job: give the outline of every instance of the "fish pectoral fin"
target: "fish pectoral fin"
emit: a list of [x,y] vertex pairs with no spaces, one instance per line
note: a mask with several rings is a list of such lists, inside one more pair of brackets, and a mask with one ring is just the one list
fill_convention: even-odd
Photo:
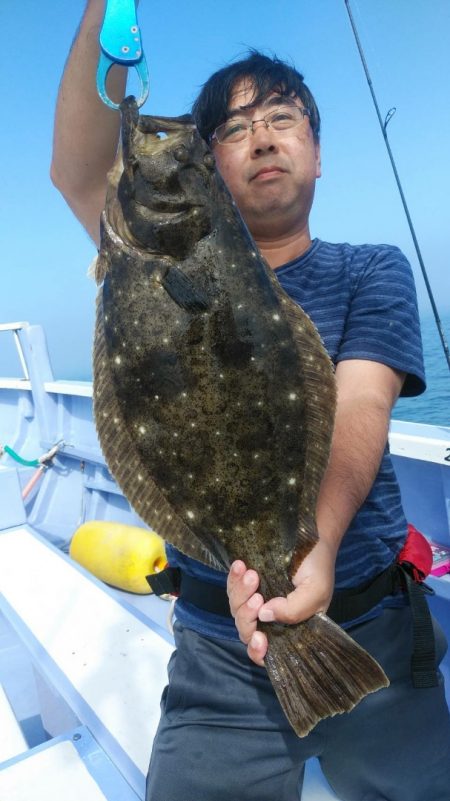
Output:
[[285,626],[275,624],[259,625],[267,635],[269,646],[265,661],[265,666],[285,714],[298,736],[305,737],[321,719],[349,711],[367,695],[389,685],[386,675],[376,660],[352,639],[344,630],[325,615],[319,614],[297,625]]
[[209,305],[206,295],[202,289],[198,288],[188,276],[180,269],[175,265],[169,265],[161,276],[161,284],[172,299],[179,306],[187,311],[194,312],[206,311]]

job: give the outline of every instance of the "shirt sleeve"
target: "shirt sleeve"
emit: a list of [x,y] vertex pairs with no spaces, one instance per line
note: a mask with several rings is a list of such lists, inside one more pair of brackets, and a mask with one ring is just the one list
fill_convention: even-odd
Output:
[[352,273],[353,287],[352,298],[336,362],[351,359],[365,359],[378,362],[407,373],[400,396],[417,396],[426,389],[420,327],[415,286],[410,264],[399,249],[391,246],[380,246],[367,250],[363,249],[356,254]]

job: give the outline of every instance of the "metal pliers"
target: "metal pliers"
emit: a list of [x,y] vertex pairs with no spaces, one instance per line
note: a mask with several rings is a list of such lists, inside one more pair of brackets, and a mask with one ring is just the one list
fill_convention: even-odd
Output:
[[111,67],[115,64],[121,64],[125,66],[134,66],[139,76],[141,87],[141,96],[135,100],[140,107],[148,97],[149,89],[149,77],[147,64],[143,51],[140,33],[136,15],[135,0],[107,0],[104,18],[99,38],[100,46],[100,55],[97,72],[97,90],[103,102],[113,109],[118,109],[120,105],[113,102],[108,96],[106,90],[106,78]]

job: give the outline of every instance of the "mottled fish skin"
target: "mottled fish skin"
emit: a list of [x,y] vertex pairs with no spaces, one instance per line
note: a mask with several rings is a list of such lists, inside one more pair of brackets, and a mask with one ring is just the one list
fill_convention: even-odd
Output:
[[[308,316],[285,294],[256,247],[226,187],[214,167],[214,158],[188,117],[174,118],[139,117],[133,98],[122,103],[122,154],[111,171],[97,272],[103,283],[99,293],[94,354],[94,406],[100,441],[112,474],[142,519],[186,554],[223,570],[237,557],[259,572],[263,597],[281,596],[292,590],[291,576],[317,541],[315,511],[320,483],[327,464],[333,427],[335,388],[332,365]],[[380,666],[324,615],[294,626],[261,626],[270,638],[266,666],[281,703],[294,729],[303,737],[321,718],[351,709],[366,694],[388,684]]]

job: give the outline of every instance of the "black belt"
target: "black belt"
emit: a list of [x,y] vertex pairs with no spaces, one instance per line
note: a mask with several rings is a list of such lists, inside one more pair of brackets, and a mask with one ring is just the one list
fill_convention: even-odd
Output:
[[[408,593],[413,619],[413,651],[411,663],[413,683],[415,687],[430,687],[438,684],[435,663],[435,645],[431,616],[424,594],[434,594],[433,590],[423,583],[416,582],[412,576],[412,567],[405,563],[399,565],[396,561],[374,578],[357,587],[334,592],[327,614],[332,619],[339,624],[357,619],[368,612],[384,598],[400,591]],[[169,567],[158,573],[146,577],[152,590],[156,595],[175,594],[182,600],[204,611],[224,617],[232,617],[226,588],[196,578],[177,568]]]

